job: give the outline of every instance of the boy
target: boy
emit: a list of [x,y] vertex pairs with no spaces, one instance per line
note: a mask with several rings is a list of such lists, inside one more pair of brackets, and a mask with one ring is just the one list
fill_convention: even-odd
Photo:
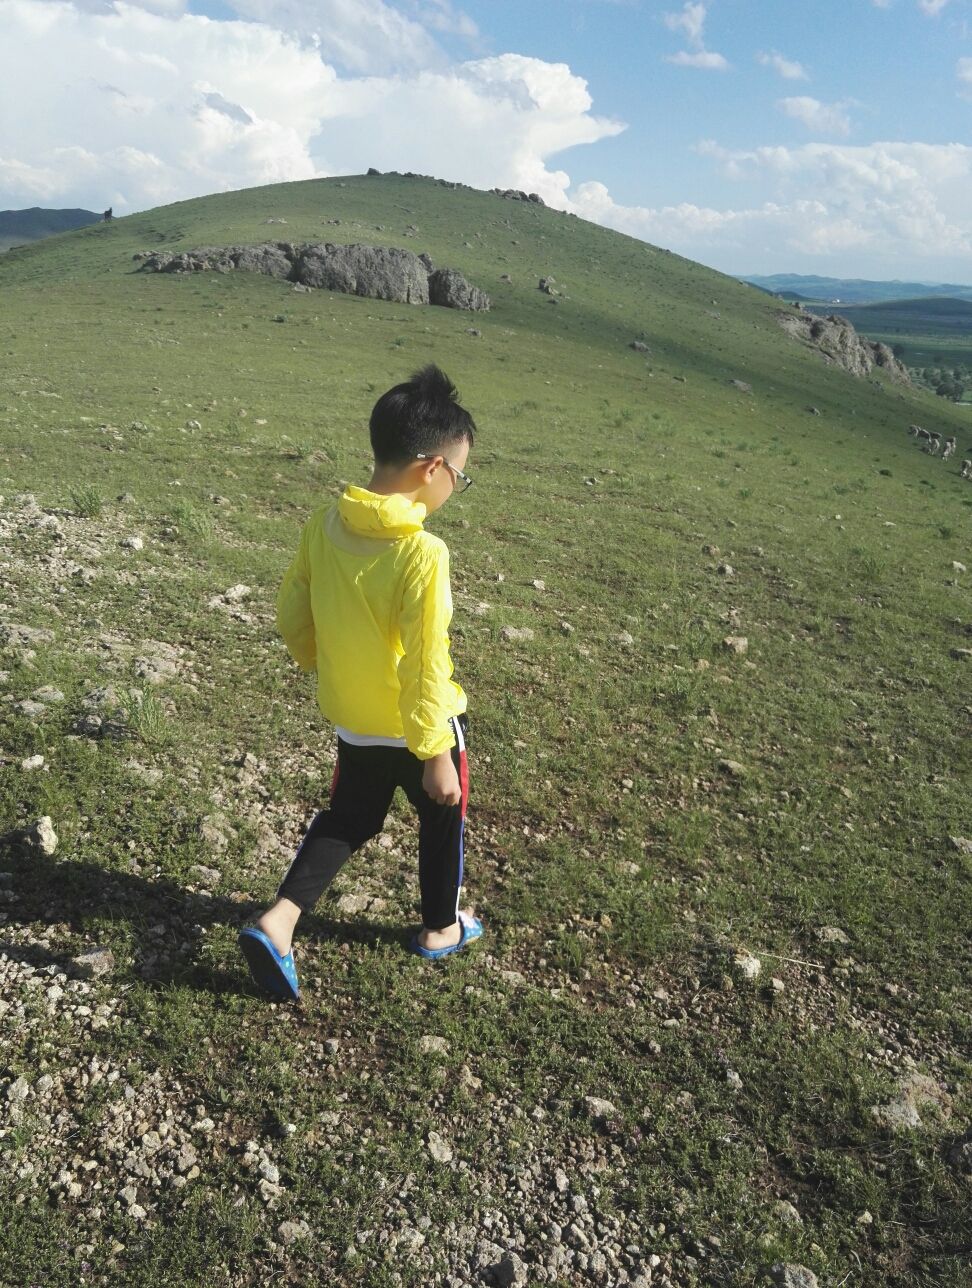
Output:
[[296,662],[306,671],[317,670],[317,703],[338,734],[337,757],[329,806],[316,815],[278,889],[275,903],[237,940],[256,981],[274,995],[293,1000],[300,996],[290,943],[300,913],[311,909],[349,856],[382,829],[396,786],[401,786],[419,815],[419,870],[423,926],[409,946],[418,955],[434,959],[458,951],[483,933],[481,921],[458,908],[463,872],[464,822],[468,795],[466,694],[453,679],[447,630],[452,614],[448,549],[441,539],[423,530],[423,519],[472,482],[463,471],[476,428],[447,375],[431,364],[384,394],[374,406],[369,423],[375,469],[366,489],[349,484],[337,503],[316,508],[304,526],[297,554],[285,574],[277,599],[277,627]]

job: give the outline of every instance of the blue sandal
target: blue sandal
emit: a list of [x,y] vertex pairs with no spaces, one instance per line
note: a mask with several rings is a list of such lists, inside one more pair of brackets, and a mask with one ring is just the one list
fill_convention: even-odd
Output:
[[239,932],[238,943],[255,982],[274,996],[287,1000],[298,1000],[299,988],[292,950],[285,955],[279,953],[267,935],[257,927],[247,927]]
[[409,945],[410,951],[422,957],[429,959],[437,959],[459,951],[483,934],[483,926],[480,920],[470,914],[459,912],[458,917],[462,932],[461,937],[457,944],[444,947],[440,949],[432,950],[423,947],[418,940],[418,931],[413,935]]

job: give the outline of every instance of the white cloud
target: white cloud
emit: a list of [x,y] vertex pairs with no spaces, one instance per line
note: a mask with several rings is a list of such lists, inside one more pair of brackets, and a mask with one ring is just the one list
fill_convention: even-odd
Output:
[[705,3],[693,3],[689,0],[684,6],[681,12],[666,12],[663,16],[664,24],[674,31],[683,30],[689,42],[694,46],[701,46],[703,29],[706,17],[707,7]]
[[720,54],[715,52],[701,50],[696,52],[680,51],[673,55],[666,56],[665,61],[678,65],[698,68],[705,70],[723,70],[728,69],[729,65],[726,59]]
[[512,54],[396,75],[342,77],[322,59],[319,48],[256,22],[218,22],[187,13],[171,19],[126,3],[108,11],[47,0],[5,0],[5,40],[0,46],[0,87],[11,103],[31,104],[0,145],[0,208],[50,204],[132,210],[211,192],[376,167],[433,173],[481,187],[512,186],[538,192],[546,201],[563,202],[570,175],[546,165],[548,158],[567,148],[620,133],[625,125],[594,115],[586,83],[566,66]]
[[799,121],[812,131],[822,133],[847,135],[850,131],[850,120],[846,110],[847,104],[843,102],[826,104],[810,96],[798,96],[779,100],[778,105],[785,114]]
[[605,185],[593,181],[577,186],[570,207],[582,216],[698,259],[717,260],[730,271],[819,271],[825,268],[860,275],[871,265],[873,273],[900,276],[902,260],[910,262],[918,273],[922,264],[937,263],[945,275],[972,269],[972,146],[879,143],[866,147],[812,143],[796,149],[777,147],[732,152],[707,141],[696,149],[716,161],[727,175],[769,192],[761,202],[723,210],[689,203],[659,207],[623,206],[615,203]]
[[677,65],[706,70],[726,70],[729,66],[727,60],[720,54],[705,50],[703,42],[703,30],[707,12],[707,4],[687,1],[680,12],[667,12],[662,15],[663,22],[673,31],[684,31],[692,51],[680,51],[673,55],[666,56],[665,61]]
[[[153,4],[73,5],[63,0],[4,0],[4,41],[0,43],[0,104],[27,104],[0,142],[0,208],[40,204],[130,211],[216,191],[377,167],[431,173],[480,187],[507,186],[538,192],[549,204],[734,271],[823,269],[848,275],[899,276],[941,263],[945,278],[972,271],[972,148],[962,145],[808,143],[803,146],[729,150],[709,142],[696,149],[747,195],[722,207],[690,201],[656,207],[618,204],[604,183],[572,183],[570,174],[550,162],[566,149],[619,134],[624,124],[596,115],[586,82],[567,66],[511,53],[443,66],[436,50],[429,65],[369,75],[340,74],[323,57],[320,45],[253,21],[211,21],[173,6],[169,17]],[[972,86],[972,58],[957,62],[958,79]],[[387,31],[363,54],[381,63]],[[446,22],[459,11],[439,6]],[[424,57],[418,41],[409,57]]]
[[[825,255],[854,245],[874,257],[920,260],[932,258],[964,260],[972,268],[972,147],[961,144],[876,143],[866,146],[814,143],[797,148],[773,147],[731,151],[707,141],[696,150],[716,161],[727,177],[769,187],[775,208],[793,221],[785,234],[782,224],[777,231],[786,245],[807,255]],[[813,204],[808,207],[805,193],[815,193]]]
[[936,16],[943,11],[949,2],[949,0],[919,0],[919,6],[924,13],[930,16]]
[[756,56],[757,60],[761,65],[772,67],[783,79],[798,80],[806,80],[810,78],[801,63],[786,58],[776,50],[771,52],[759,52]]

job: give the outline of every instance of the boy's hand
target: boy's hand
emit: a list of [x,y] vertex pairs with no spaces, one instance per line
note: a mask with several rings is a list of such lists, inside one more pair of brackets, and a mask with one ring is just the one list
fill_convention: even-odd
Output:
[[423,772],[422,785],[426,793],[438,804],[458,805],[461,801],[461,790],[458,776],[450,750],[426,760]]

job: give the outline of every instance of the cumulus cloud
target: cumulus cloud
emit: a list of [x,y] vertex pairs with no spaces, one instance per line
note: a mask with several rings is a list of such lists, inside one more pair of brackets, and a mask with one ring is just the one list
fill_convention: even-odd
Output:
[[761,65],[770,67],[785,79],[796,80],[806,80],[810,78],[801,63],[786,58],[777,51],[757,53],[756,58]]
[[780,99],[777,106],[788,116],[799,121],[812,131],[820,133],[848,135],[850,131],[850,120],[846,110],[847,104],[843,102],[826,104],[810,96],[799,96]]
[[[804,254],[822,254],[855,246],[875,257],[905,257],[913,260],[959,258],[972,264],[972,147],[962,144],[876,143],[865,146],[813,143],[798,148],[766,147],[749,150],[727,150],[708,140],[697,150],[715,161],[727,177],[769,186],[773,193],[773,210],[792,218],[785,243]],[[814,203],[808,207],[804,193],[815,193]]]
[[559,151],[620,133],[623,123],[594,115],[586,83],[566,66],[512,54],[385,76],[340,76],[315,45],[257,22],[216,22],[188,13],[169,19],[140,6],[119,3],[110,11],[49,0],[6,0],[4,41],[0,48],[0,87],[11,103],[31,103],[16,132],[0,143],[0,207],[55,203],[122,212],[210,192],[379,167],[434,173],[482,187],[513,186],[535,191],[550,202],[563,202],[570,175],[545,163]]
[[[432,173],[479,187],[506,186],[538,192],[549,204],[734,271],[801,269],[893,276],[941,262],[951,281],[972,256],[972,148],[961,145],[807,143],[803,146],[730,150],[708,141],[697,150],[746,194],[723,208],[691,201],[657,207],[618,204],[604,184],[590,179],[576,184],[552,160],[569,148],[617,135],[625,125],[595,114],[587,83],[568,66],[511,53],[444,65],[434,49],[427,65],[365,74],[342,73],[324,57],[319,41],[254,20],[212,21],[158,0],[136,4],[57,0],[4,0],[4,41],[0,43],[0,110],[19,123],[0,140],[0,208],[40,204],[130,211],[215,191],[377,168]],[[444,22],[461,22],[460,11],[437,0],[412,0],[412,17],[435,4]],[[972,86],[972,59],[960,59],[959,80]],[[385,33],[370,50],[379,63]],[[414,58],[424,59],[423,45],[414,43]]]
[[893,272],[903,260],[941,264],[944,275],[955,271],[957,261],[972,269],[972,146],[878,143],[865,148],[814,143],[798,148],[772,147],[732,152],[708,140],[696,150],[716,161],[728,176],[769,190],[769,196],[757,203],[722,210],[690,203],[657,207],[625,206],[615,203],[605,185],[595,182],[582,183],[572,195],[572,208],[582,216],[703,260],[717,256],[721,266],[736,272],[802,267],[806,270],[845,263],[844,272]]

